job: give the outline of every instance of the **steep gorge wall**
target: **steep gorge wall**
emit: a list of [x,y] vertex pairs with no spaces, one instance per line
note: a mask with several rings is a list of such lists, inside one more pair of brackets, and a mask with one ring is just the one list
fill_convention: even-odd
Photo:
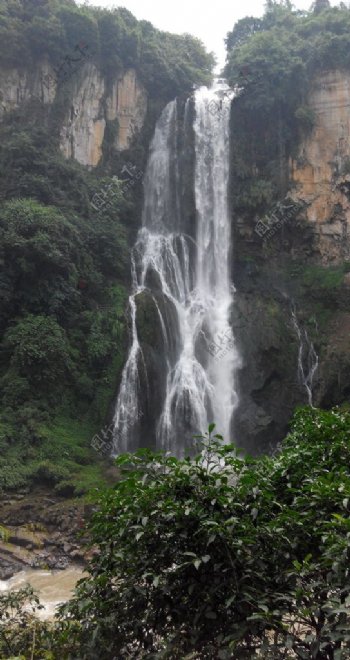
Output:
[[[95,168],[101,160],[103,143],[106,133],[107,122],[118,122],[114,147],[120,151],[128,148],[134,135],[143,127],[147,111],[148,103],[147,94],[134,69],[129,69],[115,78],[111,84],[107,84],[106,80],[94,65],[88,61],[83,67],[80,72],[69,80],[70,90],[70,101],[67,106],[60,134],[60,146],[63,153],[67,158],[75,158],[80,164]],[[54,83],[54,73],[45,62],[35,71],[14,69],[8,70],[0,70],[0,120],[5,114],[19,107],[24,103],[36,99],[49,106],[53,104],[61,88]]]
[[[306,403],[306,394],[297,377],[298,341],[291,319],[291,305],[295,304],[300,322],[308,331],[320,357],[320,366],[316,376],[314,397],[315,405],[334,405],[348,400],[350,395],[350,261],[350,76],[343,71],[326,72],[314,80],[310,93],[309,104],[315,115],[315,128],[299,145],[297,155],[289,164],[291,182],[289,196],[306,204],[305,208],[295,220],[287,223],[268,241],[262,242],[254,231],[254,224],[243,223],[240,218],[234,218],[234,239],[233,280],[237,288],[236,301],[232,321],[242,357],[242,368],[237,376],[241,403],[235,426],[235,439],[253,451],[264,450],[284,436],[291,415],[296,405]],[[70,100],[60,132],[60,148],[67,158],[74,158],[84,165],[94,168],[100,162],[108,122],[115,122],[117,126],[115,147],[120,150],[127,149],[134,135],[144,125],[148,103],[147,94],[133,69],[127,70],[109,85],[98,70],[89,61],[71,82]],[[52,71],[44,62],[39,70],[34,71],[0,70],[0,119],[8,112],[36,97],[50,108],[56,101],[58,90],[42,83]],[[328,267],[335,269],[329,274]]]
[[236,439],[251,451],[266,450],[283,437],[295,406],[307,404],[307,394],[298,378],[298,360],[299,342],[292,320],[292,307],[295,307],[301,327],[305,328],[319,355],[319,364],[314,383],[314,405],[326,406],[349,403],[350,393],[350,74],[339,71],[329,71],[317,77],[310,88],[309,105],[314,114],[315,124],[311,133],[299,143],[297,156],[289,162],[290,189],[287,196],[304,204],[303,210],[291,220],[284,220],[271,238],[260,238],[255,231],[255,221],[248,223],[234,217],[235,253],[233,276],[237,291],[233,320],[242,357],[242,368],[237,376],[242,397],[235,428]]
[[350,74],[333,70],[318,77],[314,82],[310,93],[309,104],[315,115],[315,127],[310,137],[301,144],[297,158],[290,163],[292,182],[296,184],[296,195],[307,204],[306,217],[314,235],[315,247],[324,264],[337,263],[350,258],[350,201],[349,197],[350,185]]

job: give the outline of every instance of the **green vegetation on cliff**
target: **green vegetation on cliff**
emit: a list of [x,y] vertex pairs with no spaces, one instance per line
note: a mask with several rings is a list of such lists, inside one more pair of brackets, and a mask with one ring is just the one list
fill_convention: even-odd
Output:
[[71,444],[75,446],[76,419],[84,429],[85,440],[80,433],[78,442],[84,455],[70,463],[69,469],[63,469],[62,480],[79,481],[84,464],[95,462],[96,456],[89,446],[94,430],[101,428],[116,388],[117,376],[123,361],[125,325],[124,312],[128,283],[128,237],[133,225],[126,226],[130,205],[116,184],[111,206],[102,213],[97,213],[89,202],[93,195],[108,178],[100,180],[77,164],[67,161],[48,145],[48,136],[43,129],[22,126],[17,134],[7,133],[7,122],[0,129],[2,136],[1,168],[3,175],[0,186],[3,199],[0,209],[0,334],[1,428],[0,489],[16,488],[40,480],[39,462],[54,459],[58,467],[50,482],[52,486],[58,483],[65,458],[64,434],[56,433],[57,448],[53,453],[49,430],[51,425],[62,427],[54,421],[57,416],[64,419],[65,433],[71,428]]
[[214,57],[207,54],[201,42],[190,35],[175,35],[157,30],[148,21],[139,21],[126,9],[121,7],[111,10],[83,6],[79,8],[73,0],[0,0],[0,60],[8,66],[15,66],[25,69],[46,58],[55,67],[59,67],[65,57],[71,55],[77,45],[87,46],[93,62],[111,80],[126,68],[134,67],[151,95],[163,98],[171,98],[179,94],[188,93],[196,82],[204,84],[211,80]]
[[[188,35],[177,36],[161,32],[145,21],[138,22],[125,8],[112,10],[78,7],[72,0],[0,0],[0,58],[4,74],[14,68],[29,75],[38,75],[38,65],[47,62],[57,70],[66,61],[76,61],[76,49],[88,48],[88,56],[106,78],[108,84],[129,67],[135,68],[148,93],[150,111],[144,132],[126,153],[121,154],[114,148],[115,126],[111,121],[107,126],[101,164],[93,171],[63,157],[59,148],[62,123],[71,102],[72,84],[58,84],[56,97],[52,105],[45,105],[35,98],[24,100],[18,109],[4,114],[0,127],[0,489],[14,489],[43,480],[57,492],[85,490],[93,481],[89,464],[96,464],[96,482],[99,477],[99,456],[89,447],[92,436],[104,426],[114,398],[126,348],[126,324],[124,313],[129,287],[129,253],[139,221],[140,181],[127,193],[111,175],[119,174],[128,158],[140,169],[144,168],[155,109],[178,94],[188,94],[193,85],[210,81],[213,60],[199,41]],[[105,187],[114,188],[104,209],[99,212],[90,201]],[[71,433],[70,447],[66,446]]]
[[309,12],[296,11],[289,0],[282,1],[268,0],[263,18],[248,17],[238,21],[226,39],[228,53],[225,73],[231,85],[239,85],[241,92],[233,107],[233,118],[232,125],[234,150],[232,156],[234,197],[233,202],[234,211],[251,219],[254,214],[262,216],[274,201],[284,196],[288,188],[288,157],[296,154],[299,141],[314,125],[313,113],[307,105],[307,97],[311,84],[317,74],[331,69],[350,70],[350,11],[342,2],[339,7],[330,8],[329,4],[317,5]]

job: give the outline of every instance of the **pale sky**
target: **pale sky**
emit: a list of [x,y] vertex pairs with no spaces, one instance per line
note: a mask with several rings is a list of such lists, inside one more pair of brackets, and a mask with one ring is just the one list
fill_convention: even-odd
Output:
[[[85,4],[110,8],[120,6],[125,7],[131,11],[137,19],[150,21],[154,26],[162,30],[181,34],[186,32],[201,39],[208,50],[214,52],[219,62],[221,68],[225,61],[225,47],[223,41],[228,31],[231,30],[236,21],[246,16],[261,16],[264,9],[265,0],[212,0],[212,2],[197,0],[173,0],[169,2],[162,0],[126,0],[119,2],[115,0],[88,0]],[[294,0],[294,6],[298,9],[309,9],[313,0]],[[84,4],[83,0],[78,0],[78,4]]]

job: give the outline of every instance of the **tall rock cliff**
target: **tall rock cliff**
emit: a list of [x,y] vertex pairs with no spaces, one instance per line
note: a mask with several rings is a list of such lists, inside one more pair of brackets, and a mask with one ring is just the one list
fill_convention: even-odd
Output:
[[[310,367],[307,363],[312,344],[318,356],[318,367],[314,375],[313,392],[315,405],[329,406],[346,401],[350,393],[350,243],[349,234],[350,212],[350,75],[341,71],[330,71],[315,78],[310,89],[309,104],[315,118],[315,128],[299,143],[296,155],[288,161],[290,186],[286,197],[303,205],[303,210],[286,222],[282,221],[271,237],[260,239],[252,222],[248,223],[237,216],[233,218],[234,250],[232,277],[237,288],[232,323],[242,358],[242,367],[237,375],[237,385],[241,402],[236,419],[235,432],[236,439],[244,438],[244,446],[253,451],[266,449],[284,436],[292,412],[296,405],[308,403],[308,392],[301,378],[299,359],[301,354],[305,376]],[[64,155],[94,169],[101,161],[104,143],[110,124],[115,125],[114,144],[118,150],[128,149],[133,138],[144,127],[148,106],[147,94],[134,69],[127,69],[109,84],[92,63],[87,62],[74,80],[70,81],[70,103],[66,106],[61,120],[60,147]],[[0,118],[31,100],[39,100],[50,110],[59,99],[60,88],[44,84],[52,72],[48,64],[43,63],[38,69],[30,72],[13,69],[0,72]],[[305,346],[301,345],[293,314],[296,318]]]
[[331,71],[320,76],[314,80],[309,100],[309,104],[315,115],[316,124],[311,136],[300,145],[298,157],[291,161],[291,179],[296,185],[296,193],[307,205],[306,218],[312,229],[315,248],[324,264],[339,263],[346,259],[350,259],[350,205],[349,201],[350,181],[350,74],[338,71]]
[[[108,122],[118,122],[114,143],[115,148],[120,151],[129,148],[132,139],[143,127],[147,112],[148,102],[147,94],[134,69],[129,69],[120,74],[109,84],[100,72],[92,63],[87,62],[80,72],[69,80],[70,98],[64,113],[60,135],[60,147],[66,158],[75,158],[80,164],[95,168],[100,162]],[[0,71],[0,119],[7,113],[30,101],[39,100],[49,108],[54,104],[61,89],[55,80],[55,73],[47,63],[43,63],[34,71],[10,69]]]
[[[294,406],[308,404],[307,386],[304,381],[314,366],[313,401],[315,405],[327,406],[348,403],[350,393],[350,118],[350,75],[342,71],[329,71],[314,78],[307,103],[314,116],[314,128],[298,145],[297,156],[289,161],[289,190],[286,196],[291,204],[300,203],[303,209],[291,217],[282,214],[280,223],[273,223],[273,230],[260,237],[256,225],[234,218],[236,255],[233,278],[237,287],[236,306],[233,317],[244,366],[238,375],[241,402],[236,421],[236,438],[246,438],[245,446],[254,452],[258,446],[262,450],[274,445],[285,433]],[[318,367],[310,363],[312,344],[318,357]]]

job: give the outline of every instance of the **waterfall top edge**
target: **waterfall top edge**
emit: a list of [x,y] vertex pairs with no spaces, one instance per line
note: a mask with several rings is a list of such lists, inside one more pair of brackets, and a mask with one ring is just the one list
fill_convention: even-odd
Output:
[[219,78],[214,80],[213,84],[209,87],[205,86],[198,87],[194,92],[194,98],[199,98],[197,97],[212,99],[218,98],[219,99],[229,99],[231,102],[235,95],[235,91],[231,88],[223,78]]

